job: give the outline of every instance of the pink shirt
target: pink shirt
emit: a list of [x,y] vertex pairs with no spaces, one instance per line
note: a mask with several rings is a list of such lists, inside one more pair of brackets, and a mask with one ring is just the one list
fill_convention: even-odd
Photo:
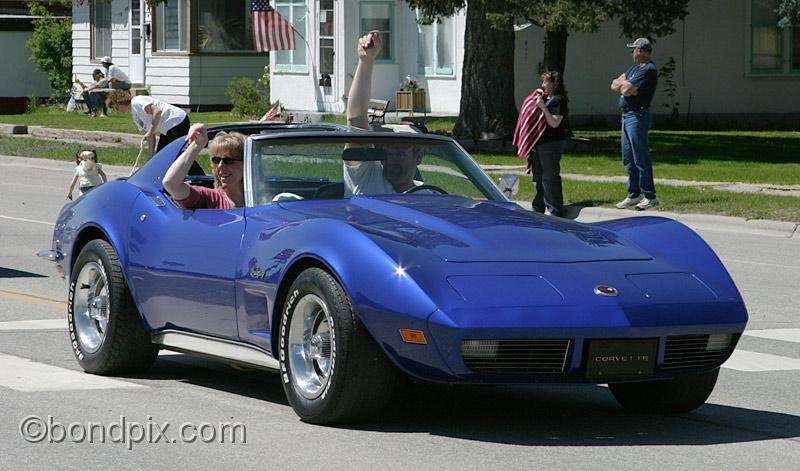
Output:
[[190,193],[188,197],[180,200],[175,200],[178,204],[185,208],[194,209],[231,209],[235,206],[225,192],[219,189],[212,189],[204,187],[189,185]]

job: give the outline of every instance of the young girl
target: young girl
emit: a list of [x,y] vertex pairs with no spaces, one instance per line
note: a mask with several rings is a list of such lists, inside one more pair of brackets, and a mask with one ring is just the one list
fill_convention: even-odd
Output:
[[67,199],[72,201],[72,193],[76,182],[79,182],[80,196],[92,189],[107,181],[107,177],[102,169],[102,165],[97,162],[97,154],[95,150],[78,150],[76,153],[76,160],[75,175],[69,187]]

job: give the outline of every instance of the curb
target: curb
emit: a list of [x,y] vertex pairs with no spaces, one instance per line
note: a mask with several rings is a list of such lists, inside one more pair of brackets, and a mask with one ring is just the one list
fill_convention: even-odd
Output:
[[121,145],[130,145],[138,147],[142,139],[140,135],[119,132],[103,131],[79,130],[52,128],[44,126],[33,125],[29,126],[25,125],[0,124],[0,134],[5,135],[25,135],[42,138],[71,141],[78,140],[95,141],[118,146]]

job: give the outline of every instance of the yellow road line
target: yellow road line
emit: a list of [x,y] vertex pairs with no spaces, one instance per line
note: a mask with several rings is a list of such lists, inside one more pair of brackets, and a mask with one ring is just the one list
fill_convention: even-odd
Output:
[[66,301],[55,298],[34,293],[11,289],[3,288],[5,289],[0,289],[0,299],[8,299],[32,304],[41,305],[62,309],[66,307]]

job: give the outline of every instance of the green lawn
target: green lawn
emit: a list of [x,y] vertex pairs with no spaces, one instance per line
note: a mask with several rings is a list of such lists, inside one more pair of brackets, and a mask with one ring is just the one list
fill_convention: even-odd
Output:
[[[699,187],[678,187],[661,185],[657,189],[660,210],[682,213],[694,213],[724,215],[758,219],[767,219],[800,222],[800,198],[789,196],[780,196],[753,194],[744,194]],[[621,183],[592,182],[564,180],[563,189],[565,204],[573,204],[590,207],[610,207],[625,197],[625,185]],[[521,177],[520,191],[514,199],[521,201],[531,201],[533,192],[530,176]],[[620,217],[626,213],[620,209]]]
[[[650,140],[655,177],[684,180],[784,184],[800,184],[800,132],[680,131],[655,131],[650,132]],[[611,176],[625,174],[620,157],[620,132],[609,131],[603,132],[577,131],[575,136],[589,138],[592,142],[592,154],[566,153],[562,161],[562,173]],[[480,164],[523,165],[523,160],[514,155],[502,154],[478,154],[474,156]]]

